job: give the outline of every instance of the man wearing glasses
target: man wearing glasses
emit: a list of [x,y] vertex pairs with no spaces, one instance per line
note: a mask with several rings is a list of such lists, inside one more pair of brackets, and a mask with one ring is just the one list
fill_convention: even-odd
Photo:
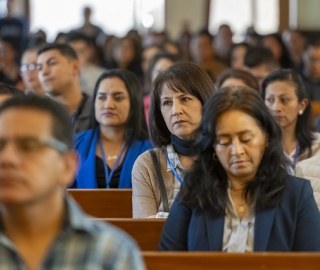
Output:
[[31,93],[39,95],[43,95],[46,93],[45,92],[39,80],[38,76],[38,72],[36,64],[37,62],[37,52],[38,48],[37,47],[33,47],[25,50],[23,54],[21,59],[21,63],[20,72],[24,83],[26,87],[25,91],[27,94]]
[[49,99],[31,95],[23,97],[16,97],[8,100],[0,106],[0,269],[145,269],[139,253],[137,246],[125,235],[109,225],[95,222],[91,220],[83,213],[72,199],[66,195],[65,188],[73,181],[77,167],[77,154],[71,149],[73,129],[68,115],[63,108]]

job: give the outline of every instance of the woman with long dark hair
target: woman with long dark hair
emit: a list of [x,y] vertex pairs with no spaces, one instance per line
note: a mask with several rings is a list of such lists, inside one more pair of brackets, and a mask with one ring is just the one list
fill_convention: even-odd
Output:
[[131,188],[131,170],[137,156],[153,146],[148,138],[148,132],[144,115],[142,100],[142,92],[138,79],[131,71],[115,69],[103,73],[98,80],[95,87],[91,115],[91,130],[76,135],[75,148],[79,153],[80,157],[80,166],[73,187],[82,188]]
[[303,160],[320,154],[320,133],[314,131],[312,124],[312,109],[304,85],[300,76],[297,72],[289,69],[284,69],[273,72],[273,73],[266,77],[262,85],[262,96],[267,106],[270,110],[276,121],[279,125],[282,131],[283,138],[282,145],[284,151],[292,163],[290,170],[292,174],[296,165]]
[[257,91],[245,86],[230,86],[219,90],[205,104],[195,146],[197,158],[190,172],[186,174],[181,189],[171,209],[170,214],[164,227],[159,246],[160,250],[218,251],[231,252],[271,251],[320,251],[320,216],[314,199],[309,181],[288,175],[286,168],[287,160],[282,151],[281,130],[270,113]]

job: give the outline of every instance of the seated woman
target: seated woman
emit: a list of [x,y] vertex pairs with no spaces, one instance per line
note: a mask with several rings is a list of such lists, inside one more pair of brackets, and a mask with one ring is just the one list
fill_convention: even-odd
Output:
[[281,131],[257,92],[248,87],[234,86],[221,89],[208,100],[204,107],[202,120],[199,129],[195,147],[198,158],[194,163],[191,171],[186,174],[181,190],[172,206],[169,217],[165,223],[159,246],[159,250],[182,251],[213,251],[236,252],[265,251],[320,251],[320,216],[314,199],[309,181],[288,175],[286,168],[287,160],[282,152],[281,143]]
[[218,90],[219,89],[223,87],[230,86],[248,86],[258,91],[259,91],[259,85],[257,79],[250,73],[244,70],[231,68],[228,68],[220,74],[217,78],[216,86]]
[[[160,73],[155,80],[153,89],[151,93],[151,100],[149,113],[150,135],[152,141],[155,147],[154,151],[156,158],[154,163],[150,151],[143,154],[138,158],[134,165],[132,172],[133,198],[133,218],[158,217],[166,217],[173,201],[180,188],[184,173],[189,169],[195,158],[195,154],[192,150],[191,145],[194,138],[193,133],[200,123],[202,114],[202,106],[214,90],[214,86],[209,76],[195,64],[188,62],[178,62]],[[156,172],[158,167],[160,172]]]
[[78,134],[75,141],[75,149],[79,152],[80,158],[80,166],[77,173],[76,180],[72,187],[81,188],[132,188],[131,175],[131,170],[136,159],[141,153],[153,147],[149,139],[148,141],[148,132],[144,115],[142,100],[142,93],[138,79],[134,74],[126,70],[119,70],[115,69],[106,72],[101,75],[96,84],[94,92],[91,116],[91,130]]
[[292,175],[296,165],[303,160],[320,154],[320,133],[314,132],[312,124],[312,111],[310,103],[300,75],[293,70],[286,69],[275,71],[266,77],[262,85],[262,96],[265,101],[265,103],[275,118],[281,129],[283,137],[282,146],[285,153],[291,161],[293,163],[287,168]]

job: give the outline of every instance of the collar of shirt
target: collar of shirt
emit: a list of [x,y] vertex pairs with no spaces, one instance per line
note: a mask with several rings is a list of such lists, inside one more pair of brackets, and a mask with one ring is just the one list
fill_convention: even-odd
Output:
[[[83,212],[75,202],[73,198],[68,195],[65,196],[66,213],[63,222],[62,226],[61,231],[66,231],[69,229],[71,229],[79,231],[83,231],[89,234],[93,234],[94,230],[94,227],[91,222],[87,215]],[[0,243],[1,243],[8,247],[12,249],[14,249],[14,245],[11,241],[6,235],[4,231],[4,226],[1,215],[0,216]]]
[[[178,155],[175,151],[172,144],[168,144],[166,148],[167,148],[167,155],[174,169],[176,169],[178,168],[183,171],[185,170],[182,166],[179,159]],[[167,172],[168,172],[172,171],[168,162],[167,163]]]

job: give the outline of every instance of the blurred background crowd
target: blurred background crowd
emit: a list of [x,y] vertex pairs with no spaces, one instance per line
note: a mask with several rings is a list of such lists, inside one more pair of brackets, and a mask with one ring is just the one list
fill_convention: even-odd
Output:
[[[91,95],[98,78],[103,71],[114,68],[131,70],[139,79],[145,95],[149,94],[152,82],[159,71],[177,61],[182,60],[191,61],[197,64],[208,73],[211,79],[220,87],[224,71],[228,68],[242,69],[248,71],[261,83],[268,74],[280,68],[293,68],[302,76],[311,100],[320,100],[320,36],[317,31],[300,30],[296,20],[296,27],[290,27],[294,18],[292,14],[293,3],[284,0],[260,1],[233,0],[223,1],[184,1],[185,5],[191,5],[188,9],[200,6],[203,12],[199,15],[195,9],[195,17],[200,18],[202,22],[195,23],[192,16],[188,20],[188,14],[183,18],[180,13],[187,9],[181,5],[181,10],[172,10],[179,2],[174,0],[161,1],[125,0],[113,5],[122,4],[122,10],[106,17],[113,20],[114,32],[110,24],[107,28],[102,21],[100,26],[96,23],[95,14],[101,14],[98,1],[92,1],[94,7],[84,1],[74,4],[74,10],[81,10],[81,12],[70,13],[68,8],[74,1],[64,1],[65,5],[57,2],[22,0],[0,0],[0,69],[0,82],[6,83],[28,92],[45,93],[38,78],[36,64],[38,47],[45,43],[67,43],[76,51],[80,64],[81,72],[80,77],[81,91]],[[119,28],[125,17],[132,8],[134,24]],[[68,11],[71,22],[73,17],[78,17],[78,27],[69,27],[65,17]],[[174,24],[173,20],[168,21],[168,14],[176,13],[181,20]],[[251,18],[249,22],[245,8],[250,3]],[[304,4],[312,7],[316,1],[309,0]],[[178,29],[174,34],[170,31],[172,22],[172,28]],[[61,30],[53,25],[65,25]],[[107,1],[100,1],[101,9],[105,8],[102,3]],[[304,12],[297,12],[299,19]],[[295,8],[300,8],[297,1]]]

